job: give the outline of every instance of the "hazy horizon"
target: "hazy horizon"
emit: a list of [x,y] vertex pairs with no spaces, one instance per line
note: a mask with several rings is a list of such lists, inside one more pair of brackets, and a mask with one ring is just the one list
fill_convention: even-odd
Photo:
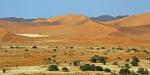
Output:
[[1,11],[0,14],[0,18],[9,17],[28,18],[26,19],[33,18],[44,18],[51,17],[68,14],[79,14],[84,15],[90,17],[94,17],[104,15],[118,16],[121,15],[130,15],[143,13],[150,12],[150,4],[149,6],[150,1],[146,0],[139,1],[137,0],[132,0],[134,1],[128,0],[124,1],[118,0],[85,0],[87,1],[79,0],[72,1],[66,0],[37,0],[39,1],[35,0],[1,0],[0,3],[0,7]]

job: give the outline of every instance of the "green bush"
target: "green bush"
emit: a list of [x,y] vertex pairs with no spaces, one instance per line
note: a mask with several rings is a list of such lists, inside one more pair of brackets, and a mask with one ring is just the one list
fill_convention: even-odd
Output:
[[83,71],[91,71],[91,65],[90,64],[86,64],[81,66],[80,65],[80,69]]
[[50,65],[48,68],[49,71],[59,71],[59,69],[57,65]]
[[133,66],[138,66],[138,62],[134,60],[133,60],[129,63]]
[[91,71],[95,71],[96,67],[94,64],[91,64]]
[[111,72],[111,69],[107,68],[103,69],[104,68],[100,66],[96,66],[93,64],[84,64],[86,65],[81,65],[80,68],[82,71],[100,71]]
[[132,59],[133,60],[129,63],[133,66],[138,66],[138,62],[140,62],[140,60],[135,56],[133,56]]

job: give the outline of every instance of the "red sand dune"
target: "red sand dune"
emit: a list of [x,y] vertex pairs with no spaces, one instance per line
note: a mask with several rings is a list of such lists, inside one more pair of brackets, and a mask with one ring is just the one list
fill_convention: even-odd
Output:
[[122,19],[109,22],[108,23],[108,24],[120,26],[124,26],[129,27],[136,26],[149,25],[150,23],[150,13],[143,13],[145,14],[140,14],[129,16],[125,18]]

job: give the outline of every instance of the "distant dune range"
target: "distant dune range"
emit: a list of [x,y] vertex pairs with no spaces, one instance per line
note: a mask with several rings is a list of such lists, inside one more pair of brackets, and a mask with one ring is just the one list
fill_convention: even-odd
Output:
[[[104,42],[111,41],[115,41],[117,42],[122,41],[120,42],[127,41],[131,42],[134,41],[149,41],[150,39],[150,13],[144,13],[146,14],[141,14],[130,16],[123,18],[111,21],[104,22],[100,22],[94,19],[89,18],[85,16],[73,14],[70,14],[62,16],[52,17],[54,18],[36,19],[24,21],[22,19],[21,21],[17,20],[13,21],[5,20],[1,19],[0,22],[0,30],[1,36],[0,34],[1,41],[13,41],[11,40],[19,41],[26,40],[53,39],[78,40],[82,40],[87,41],[85,40],[98,41],[106,41]],[[35,37],[21,36],[23,34],[34,34],[45,35],[48,37]],[[21,35],[17,35],[20,34],[22,34]]]

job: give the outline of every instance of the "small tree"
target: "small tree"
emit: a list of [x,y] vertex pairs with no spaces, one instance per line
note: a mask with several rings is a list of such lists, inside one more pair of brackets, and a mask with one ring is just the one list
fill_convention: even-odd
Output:
[[50,65],[48,68],[49,71],[59,71],[59,69],[57,65]]

